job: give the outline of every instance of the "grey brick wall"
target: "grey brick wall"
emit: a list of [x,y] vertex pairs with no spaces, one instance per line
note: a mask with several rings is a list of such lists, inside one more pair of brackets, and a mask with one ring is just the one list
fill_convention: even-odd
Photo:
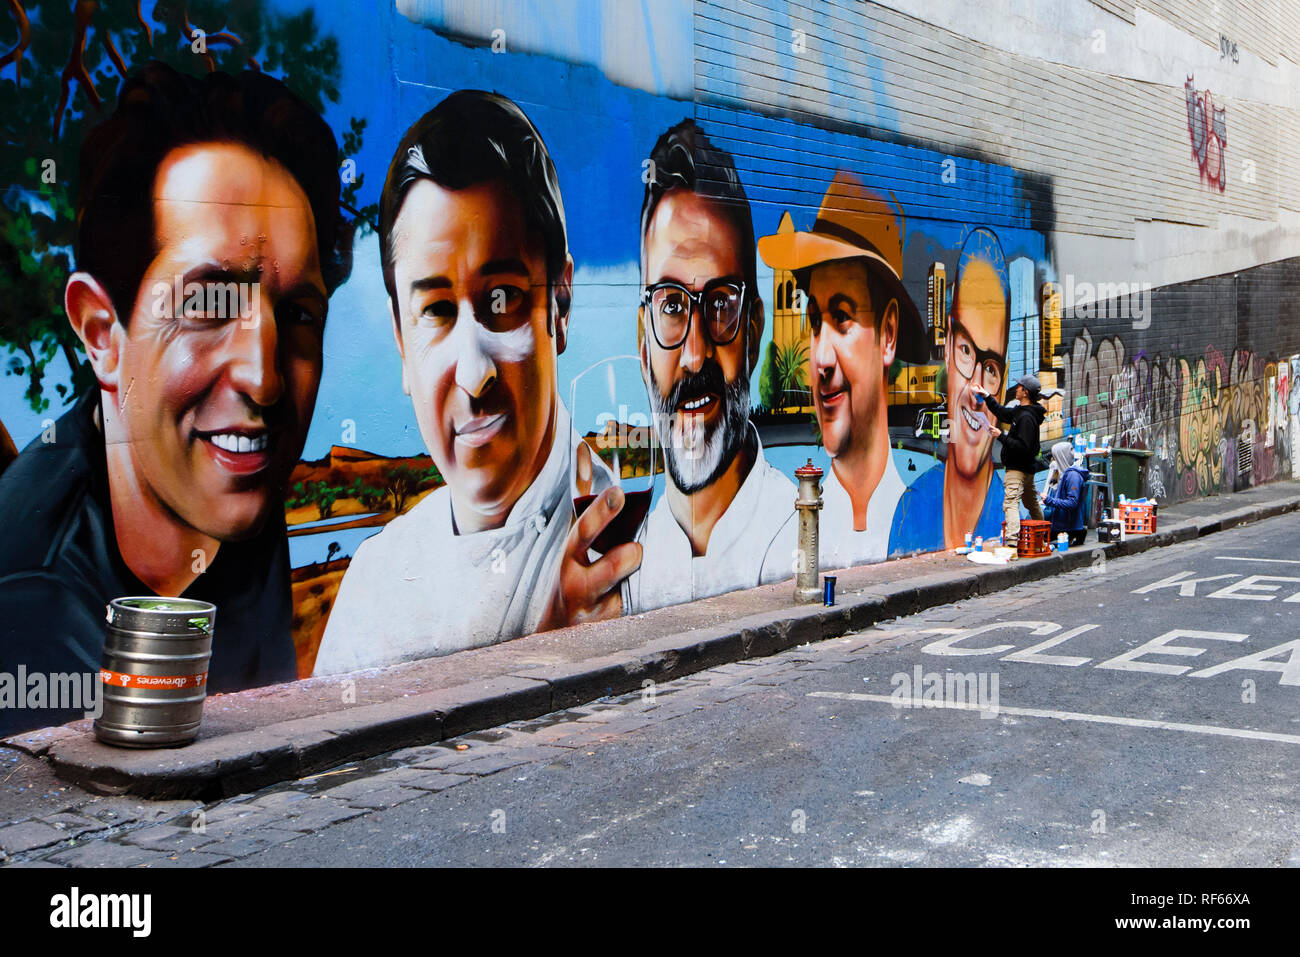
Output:
[[[1282,420],[1265,436],[1270,414],[1285,413],[1286,396],[1277,395],[1278,360],[1300,351],[1300,226],[1294,215],[1300,208],[1300,92],[1293,82],[1300,60],[1300,3],[1286,0],[1040,0],[1035,23],[1000,22],[979,33],[961,6],[944,0],[695,0],[695,91],[697,119],[729,140],[754,201],[815,210],[825,185],[840,165],[898,161],[880,142],[916,144],[920,158],[907,170],[917,187],[899,186],[899,199],[908,215],[994,227],[1006,219],[1005,186],[996,176],[966,185],[960,208],[945,208],[928,187],[944,154],[978,158],[1019,173],[1043,176],[1051,194],[1032,226],[1049,234],[1049,261],[1039,264],[1038,279],[1076,274],[1091,281],[1147,283],[1154,288],[1145,326],[1110,302],[1088,315],[1067,311],[1062,327],[1066,423],[1154,451],[1151,488],[1166,499],[1229,490],[1291,474],[1289,435]],[[1226,112],[1225,190],[1207,182],[1193,156],[1184,83],[1189,79]],[[855,133],[857,145],[822,152],[806,148],[797,133],[775,137],[754,114]],[[1236,469],[1240,443],[1252,443],[1252,469]],[[788,156],[785,174],[770,173],[773,156]]]
[[[1110,61],[1099,55],[1093,70],[977,43],[943,26],[860,0],[784,3],[777,0],[697,0],[695,20],[696,98],[698,104],[726,104],[811,122],[858,124],[878,130],[882,115],[897,115],[896,128],[883,130],[945,149],[971,149],[1020,170],[1045,172],[1053,177],[1058,229],[1099,237],[1132,238],[1137,221],[1163,221],[1212,227],[1223,214],[1275,222],[1280,204],[1294,210],[1300,190],[1282,190],[1280,172],[1300,154],[1300,116],[1295,109],[1212,92],[1215,104],[1227,109],[1229,190],[1202,189],[1191,155],[1183,83],[1196,66],[1170,54],[1164,83],[1142,82],[1106,71]],[[1206,62],[1218,62],[1220,29],[1233,37],[1240,51],[1277,65],[1279,48],[1298,49],[1300,22],[1291,3],[1223,3],[1221,17],[1211,18],[1208,4],[1179,0],[1146,0],[1136,5],[1203,43]],[[1094,8],[1093,0],[1064,0],[1047,8]],[[806,52],[792,51],[792,30],[805,30]],[[1121,16],[1134,4],[1099,4]],[[1254,162],[1253,183],[1243,177],[1242,160]],[[1091,32],[1078,32],[1077,47],[1090,48]],[[828,163],[820,172],[828,179],[833,172]],[[1197,91],[1207,84],[1197,75]]]

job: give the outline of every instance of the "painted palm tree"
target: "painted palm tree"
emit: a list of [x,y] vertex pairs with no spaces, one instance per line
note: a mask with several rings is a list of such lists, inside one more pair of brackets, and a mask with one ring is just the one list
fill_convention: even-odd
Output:
[[776,354],[776,379],[778,396],[782,409],[790,404],[803,405],[807,403],[803,400],[808,396],[808,386],[805,376],[805,370],[808,359],[807,343],[799,342],[780,346]]

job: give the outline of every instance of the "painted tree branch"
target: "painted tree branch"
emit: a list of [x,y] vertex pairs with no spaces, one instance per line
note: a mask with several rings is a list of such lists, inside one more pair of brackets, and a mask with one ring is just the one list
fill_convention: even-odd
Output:
[[136,0],[135,10],[136,16],[138,20],[145,32],[146,38],[148,43],[152,48],[152,30],[145,18],[142,11],[142,4],[143,0]]
[[19,39],[17,44],[11,51],[0,58],[0,71],[12,61],[15,65],[15,75],[17,80],[21,82],[21,70],[23,53],[30,44],[31,34],[30,24],[25,10],[20,0],[9,0],[10,10],[14,17],[19,33]]
[[100,33],[100,38],[111,60],[122,78],[126,80],[127,74],[127,69],[123,60],[113,41],[110,33],[106,29]]
[[58,139],[64,110],[69,102],[72,83],[75,79],[97,112],[101,109],[102,101],[88,73],[84,60],[87,32],[98,6],[97,0],[77,0],[74,13],[75,30],[69,59],[61,74],[61,96],[55,111],[53,135],[54,141]]
[[[204,51],[201,55],[206,63],[209,72],[214,72],[216,68],[215,58],[205,49],[209,44],[220,43],[230,47],[242,46],[242,41],[237,37],[229,33],[219,32],[210,34],[205,34]],[[193,38],[197,30],[192,25],[189,19],[187,6],[181,6],[181,23],[184,37]]]

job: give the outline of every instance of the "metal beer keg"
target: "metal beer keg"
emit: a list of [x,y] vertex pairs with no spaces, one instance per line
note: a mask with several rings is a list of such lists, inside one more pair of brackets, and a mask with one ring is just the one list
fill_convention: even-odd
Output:
[[204,704],[216,608],[211,603],[181,598],[131,597],[114,599],[108,607],[108,628],[101,666],[102,714],[93,723],[96,738],[111,745],[142,748],[172,746],[190,743],[198,734]]

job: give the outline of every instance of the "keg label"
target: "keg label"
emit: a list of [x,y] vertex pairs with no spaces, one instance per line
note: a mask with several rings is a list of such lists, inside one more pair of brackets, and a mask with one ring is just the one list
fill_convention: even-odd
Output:
[[197,674],[168,676],[158,675],[130,675],[101,668],[101,678],[104,684],[117,687],[178,689],[203,687],[206,683],[207,672]]

